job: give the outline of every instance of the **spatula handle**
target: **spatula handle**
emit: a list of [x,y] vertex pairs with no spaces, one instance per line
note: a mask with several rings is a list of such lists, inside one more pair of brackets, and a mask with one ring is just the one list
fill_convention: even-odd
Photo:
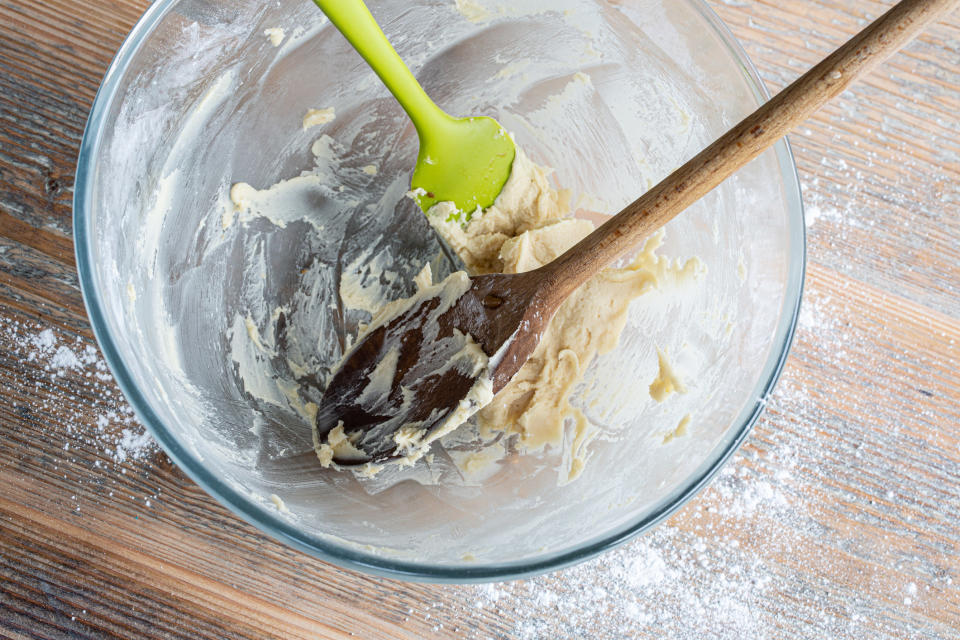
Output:
[[344,36],[365,60],[395,97],[409,116],[421,137],[430,124],[451,119],[429,97],[389,42],[365,4],[362,0],[314,0],[331,22]]
[[806,119],[860,76],[870,70],[919,34],[925,26],[956,8],[960,0],[903,0],[709,146],[557,259],[543,268],[543,279],[540,289],[551,302],[564,299],[577,287],[642,241]]

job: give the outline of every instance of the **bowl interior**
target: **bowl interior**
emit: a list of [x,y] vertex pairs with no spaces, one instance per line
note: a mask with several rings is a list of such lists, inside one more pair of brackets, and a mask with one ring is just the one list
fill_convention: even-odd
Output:
[[[803,229],[792,162],[783,143],[749,165],[669,225],[660,254],[676,260],[697,256],[707,269],[695,282],[666,284],[633,303],[619,348],[593,362],[573,399],[600,432],[590,446],[591,459],[576,481],[562,482],[569,459],[559,450],[507,458],[477,476],[460,473],[456,441],[438,449],[431,462],[366,479],[282,460],[310,448],[309,402],[318,399],[323,379],[370,312],[344,304],[340,282],[349,276],[390,297],[412,293],[412,277],[427,262],[440,277],[452,269],[422,214],[405,196],[417,149],[413,127],[373,74],[310,1],[162,0],[153,5],[118,55],[96,102],[82,150],[77,189],[78,264],[95,329],[113,370],[139,415],[179,464],[215,496],[269,533],[341,564],[407,577],[465,579],[519,574],[570,562],[650,525],[691,494],[744,435],[775,377],[791,336],[803,270]],[[484,114],[497,118],[535,161],[554,167],[556,184],[571,189],[579,210],[614,213],[753,109],[762,98],[749,66],[699,2],[560,0],[460,3],[420,0],[368,3],[387,35],[435,100],[453,115]],[[269,216],[239,219],[232,212],[228,189],[239,181],[263,190],[283,179],[294,183]],[[657,348],[667,351],[688,390],[657,404],[647,391],[658,371]],[[336,118],[322,127],[301,127],[307,109],[334,107]],[[269,27],[285,30],[279,47],[263,34]],[[664,438],[689,414],[688,434]]]

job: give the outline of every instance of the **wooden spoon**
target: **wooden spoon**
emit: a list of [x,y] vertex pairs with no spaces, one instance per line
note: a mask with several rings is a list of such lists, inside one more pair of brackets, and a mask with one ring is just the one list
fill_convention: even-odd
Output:
[[[855,80],[916,36],[930,22],[956,8],[960,0],[903,0],[864,30],[673,173],[550,264],[527,273],[482,275],[448,282],[447,293],[421,297],[404,312],[366,334],[348,354],[326,388],[316,422],[321,443],[342,421],[342,432],[354,435],[354,445],[364,451],[366,457],[336,451],[335,460],[343,464],[418,456],[437,437],[460,424],[479,404],[476,391],[483,390],[486,375],[494,393],[503,388],[531,355],[554,312],[572,292],[762,152]],[[486,367],[470,367],[469,342],[470,336],[490,359]],[[371,381],[379,376],[380,393],[371,395]],[[451,304],[449,293],[467,289]]]

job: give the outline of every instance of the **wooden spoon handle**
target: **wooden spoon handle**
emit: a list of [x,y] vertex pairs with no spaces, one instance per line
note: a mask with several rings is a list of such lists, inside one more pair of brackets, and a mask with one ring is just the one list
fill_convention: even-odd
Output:
[[709,146],[557,259],[543,268],[540,291],[547,306],[558,304],[584,282],[635,246],[650,234],[692,204],[807,118],[861,75],[869,71],[920,33],[926,25],[956,8],[960,0],[903,0]]

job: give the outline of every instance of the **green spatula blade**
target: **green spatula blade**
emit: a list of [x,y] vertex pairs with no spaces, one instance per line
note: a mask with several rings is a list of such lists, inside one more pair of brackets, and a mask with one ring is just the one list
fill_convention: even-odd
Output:
[[453,118],[433,103],[388,41],[362,0],[313,0],[367,62],[395,97],[411,119],[418,134],[420,146],[411,184],[420,207],[425,211],[438,202],[452,201],[461,212],[460,220],[465,223],[478,207],[484,210],[493,204],[509,177],[516,151],[512,140],[499,123],[488,117]]

